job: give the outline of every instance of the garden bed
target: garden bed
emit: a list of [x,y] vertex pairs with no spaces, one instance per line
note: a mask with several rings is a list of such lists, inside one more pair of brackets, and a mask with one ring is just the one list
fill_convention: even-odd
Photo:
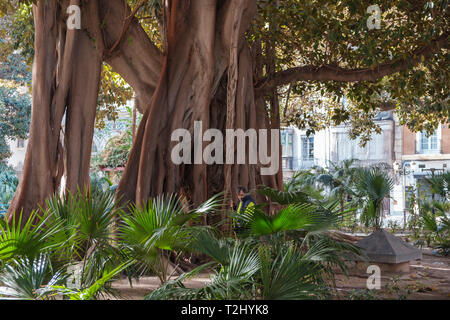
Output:
[[[393,274],[385,273],[381,275],[381,289],[369,291],[366,288],[367,275],[351,275],[348,278],[341,274],[336,275],[337,292],[334,299],[347,300],[355,299],[359,300],[364,299],[391,299],[426,300],[430,299],[437,300],[450,300],[450,257],[437,256],[432,254],[432,250],[428,249],[423,249],[423,260],[410,263],[410,272],[406,274]],[[142,300],[145,295],[159,287],[160,283],[158,277],[143,277],[138,282],[134,281],[132,288],[126,278],[114,282],[113,287],[119,291],[122,299],[129,300]],[[186,287],[201,288],[209,281],[209,274],[202,274],[201,276],[185,281]]]
[[410,262],[410,272],[402,274],[384,273],[381,274],[381,289],[369,292],[366,288],[367,275],[352,275],[348,278],[341,274],[336,275],[336,281],[338,292],[336,299],[418,299],[422,300],[429,299],[450,300],[450,257],[439,256],[432,254],[432,249],[422,249],[423,259]]

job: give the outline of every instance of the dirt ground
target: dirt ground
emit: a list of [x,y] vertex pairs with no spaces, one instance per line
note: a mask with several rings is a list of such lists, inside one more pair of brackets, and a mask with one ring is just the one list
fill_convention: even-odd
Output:
[[[156,277],[141,277],[138,282],[134,280],[132,282],[132,287],[130,287],[129,279],[122,279],[113,283],[112,288],[119,290],[122,299],[127,300],[141,300],[148,294],[152,291],[160,287],[160,280]],[[209,281],[209,275],[205,274],[200,276],[193,279],[188,280],[183,284],[187,287],[196,288],[200,288],[206,285]]]
[[[423,249],[423,259],[415,261],[410,263],[410,273],[397,274],[381,273],[381,290],[366,290],[366,284],[368,275],[352,275],[348,278],[342,275],[336,275],[336,279],[337,291],[335,299],[342,299],[346,300],[351,299],[363,300],[372,299],[405,299],[426,300],[430,299],[437,300],[450,300],[450,257],[435,256],[431,252],[431,250]],[[114,288],[119,290],[123,300],[142,300],[145,295],[159,287],[160,283],[157,277],[144,277],[139,280],[139,282],[133,281],[133,286],[130,287],[128,280],[124,279],[117,281],[113,284]],[[186,281],[185,285],[189,287],[203,287],[209,280],[209,276],[206,274],[191,280]]]

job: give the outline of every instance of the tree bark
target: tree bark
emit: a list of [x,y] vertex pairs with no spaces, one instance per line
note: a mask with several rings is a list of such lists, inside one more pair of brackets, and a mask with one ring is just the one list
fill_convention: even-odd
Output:
[[359,68],[349,69],[331,65],[313,66],[310,65],[290,68],[279,72],[274,73],[260,80],[256,85],[255,91],[257,96],[261,96],[270,93],[279,86],[302,81],[336,81],[347,82],[370,81],[376,81],[384,77],[407,69],[417,65],[423,59],[429,59],[440,50],[449,47],[448,33],[445,33],[439,37],[430,41],[430,43],[414,50],[406,57],[378,65],[368,68]]
[[[253,69],[252,57],[245,41],[244,33],[250,20],[256,12],[255,2],[228,1],[220,7],[215,0],[201,2],[173,1],[165,13],[168,24],[166,55],[164,57],[161,77],[150,107],[143,116],[123,178],[119,184],[118,193],[124,203],[128,201],[140,203],[157,194],[178,192],[188,195],[193,204],[199,204],[214,192],[226,190],[230,191],[239,184],[254,188],[263,182],[258,176],[258,166],[240,165],[230,165],[226,171],[226,165],[213,165],[209,170],[205,164],[172,164],[171,151],[175,143],[171,143],[171,133],[176,129],[183,128],[194,134],[194,121],[201,121],[205,130],[212,127],[223,131],[227,128],[257,128],[257,123],[267,123],[265,111],[257,112],[253,92]],[[272,186],[277,187],[275,180]]]
[[[23,221],[28,217],[31,211],[40,205],[44,205],[45,199],[57,191],[64,171],[67,177],[67,190],[75,191],[77,187],[87,186],[89,179],[89,165],[92,143],[103,46],[97,39],[101,39],[99,11],[97,1],[68,0],[64,1],[50,0],[39,1],[33,7],[35,23],[35,59],[33,68],[32,113],[30,129],[30,137],[21,178],[7,215],[8,221],[23,211]],[[82,30],[68,30],[64,18],[68,5],[80,5],[84,17]],[[65,126],[61,125],[65,115]]]
[[[112,48],[118,40],[119,41],[119,43],[113,52],[107,50],[104,57],[105,61],[112,67],[114,71],[120,74],[130,86],[134,89],[139,112],[144,114],[145,110],[149,105],[161,74],[162,54],[153,42],[150,40],[137,19],[133,18],[126,32],[122,34],[122,21],[131,14],[131,10],[127,5],[124,10],[123,0],[100,0],[102,7],[104,26],[103,32],[105,45],[106,48]],[[122,35],[123,41],[119,40]]]

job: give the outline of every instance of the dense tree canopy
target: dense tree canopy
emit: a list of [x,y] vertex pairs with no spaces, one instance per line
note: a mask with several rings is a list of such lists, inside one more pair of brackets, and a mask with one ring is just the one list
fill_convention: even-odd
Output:
[[[381,29],[370,29],[366,26],[370,15],[366,10],[372,3],[354,0],[344,1],[310,0],[263,0],[258,2],[258,14],[248,33],[248,43],[261,42],[266,50],[270,46],[275,65],[273,70],[265,70],[264,77],[255,85],[259,94],[273,93],[270,89],[276,88],[285,102],[284,122],[314,131],[330,124],[338,124],[346,120],[353,125],[352,136],[368,139],[372,131],[378,129],[372,120],[380,108],[396,109],[401,121],[414,130],[427,130],[431,132],[441,122],[446,123],[449,117],[448,102],[449,66],[448,40],[449,17],[447,1],[375,1],[381,11]],[[8,32],[13,41],[8,46],[19,50],[28,60],[32,62],[34,34],[30,1],[10,1],[3,4],[0,12],[10,12],[9,22],[0,29],[0,36]],[[132,90],[117,73],[113,72],[106,64],[103,69],[97,124],[101,128],[105,119],[115,120],[117,116],[116,108],[132,98]],[[139,8],[136,15],[145,31],[159,48],[163,47],[158,21],[161,17],[161,0],[145,1],[127,0],[130,6]],[[344,96],[346,103],[342,103]]]
[[30,121],[31,103],[27,88],[31,81],[31,73],[20,55],[16,54],[11,54],[6,57],[6,61],[0,62],[0,162],[10,156],[10,150],[6,140],[7,138],[14,139],[19,138],[26,139],[28,135]]
[[[318,114],[325,114],[327,119],[335,123],[351,119],[356,135],[375,128],[372,119],[375,111],[385,108],[396,109],[401,121],[415,130],[430,129],[440,122],[447,123],[449,116],[449,57],[448,46],[449,14],[447,1],[377,1],[373,3],[366,1],[288,1],[265,1],[253,34],[260,37],[264,43],[274,43],[276,50],[276,71],[268,75],[257,84],[257,90],[263,91],[270,86],[292,84],[291,97],[300,97],[301,101],[292,104],[292,115],[288,119],[301,126],[306,124],[314,128],[320,123]],[[372,4],[377,4],[381,11],[381,29],[368,29],[367,22],[370,16],[366,9]],[[311,97],[323,96],[319,103],[311,103]],[[348,103],[344,106],[329,101],[341,102],[344,95]]]

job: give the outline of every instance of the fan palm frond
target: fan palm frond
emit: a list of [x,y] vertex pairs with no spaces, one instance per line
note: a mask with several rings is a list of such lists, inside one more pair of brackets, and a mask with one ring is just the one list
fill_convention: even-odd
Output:
[[309,195],[303,191],[282,191],[268,187],[263,187],[258,189],[258,193],[269,198],[271,200],[281,205],[305,203],[309,203],[310,201]]
[[257,250],[253,248],[247,243],[238,241],[231,247],[227,250],[228,257],[220,259],[228,262],[225,264],[219,264],[220,270],[212,277],[210,282],[205,287],[196,289],[192,288],[186,288],[182,282],[186,279],[213,265],[214,264],[207,264],[200,267],[187,274],[181,276],[175,280],[167,282],[165,285],[146,296],[146,299],[166,299],[170,297],[172,299],[183,299],[187,300],[198,299],[214,300],[219,299],[241,299],[250,298],[253,294],[251,290],[251,277],[256,274],[260,268],[260,263]]
[[[31,300],[40,299],[44,297],[47,291],[43,289],[44,283],[49,271],[49,258],[45,255],[41,255],[33,259],[24,258],[15,260],[10,264],[6,265],[0,275],[0,282],[4,284],[5,287],[0,287],[0,294],[9,297],[17,299]],[[61,272],[57,272],[52,277],[46,286],[47,290],[49,286],[60,284],[66,279]]]
[[390,197],[390,193],[394,185],[394,181],[387,173],[387,172],[377,167],[362,169],[359,171],[357,183],[357,188],[360,192],[360,196],[363,201],[363,212],[361,216],[362,221],[368,226],[372,226],[376,228],[380,228],[382,224],[382,214],[384,207],[384,200]]
[[22,221],[22,212],[18,217],[18,221],[15,214],[10,224],[4,222],[0,223],[0,261],[4,263],[11,259],[23,257],[34,258],[44,252],[48,252],[61,246],[63,242],[50,240],[63,229],[63,224],[59,221],[53,221],[49,219],[49,215],[45,213],[39,216],[36,212],[32,212],[27,221]]
[[260,250],[261,270],[260,269],[261,285],[261,298],[265,300],[286,300],[313,299],[322,295],[324,289],[316,280],[319,276],[321,270],[320,266],[316,263],[309,261],[298,251],[291,247],[281,249],[273,259],[272,255],[272,251],[267,248]]
[[79,290],[69,289],[64,286],[58,286],[52,285],[51,290],[47,290],[47,292],[51,292],[55,294],[59,294],[67,297],[71,300],[94,300],[101,292],[106,284],[109,282],[121,272],[127,268],[135,262],[133,261],[127,261],[110,271],[105,270],[102,276],[97,279],[92,285],[85,289]]
[[243,226],[247,229],[252,236],[261,236],[273,234],[284,231],[299,230],[313,231],[324,230],[335,224],[339,221],[342,214],[346,214],[352,210],[347,210],[342,213],[337,208],[337,200],[326,204],[292,204],[280,210],[270,217],[258,206],[248,209],[245,213],[232,215],[233,218],[240,221]]

